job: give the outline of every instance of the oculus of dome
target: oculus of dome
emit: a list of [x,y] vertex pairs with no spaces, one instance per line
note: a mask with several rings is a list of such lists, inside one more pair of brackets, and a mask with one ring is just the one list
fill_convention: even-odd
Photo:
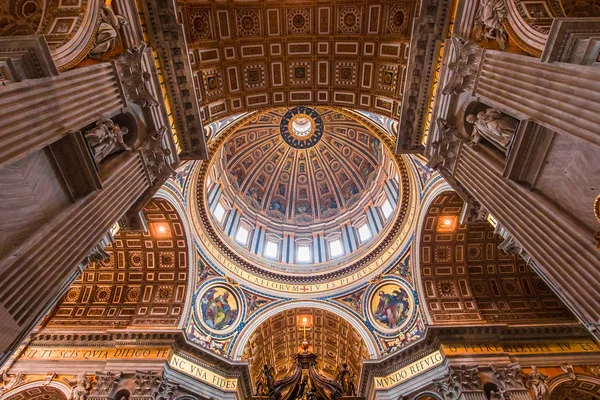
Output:
[[290,146],[297,149],[307,149],[316,145],[322,138],[324,131],[324,124],[322,118],[316,110],[308,107],[301,106],[290,109],[286,112],[281,119],[280,126],[280,133],[285,142]]

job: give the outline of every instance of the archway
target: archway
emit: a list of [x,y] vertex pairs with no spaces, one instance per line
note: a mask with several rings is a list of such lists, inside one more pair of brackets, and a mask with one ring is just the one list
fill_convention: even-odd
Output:
[[590,377],[581,377],[579,375],[577,380],[567,379],[555,386],[551,392],[550,396],[550,400],[600,400],[600,381]]
[[308,352],[316,354],[321,373],[332,379],[336,376],[339,366],[346,363],[349,369],[358,376],[361,367],[362,359],[369,359],[367,346],[358,330],[347,320],[338,314],[321,308],[296,306],[279,312],[263,320],[257,328],[253,330],[244,348],[244,353],[242,359],[248,361],[252,377],[258,376],[263,365],[274,366],[276,379],[281,379],[292,371],[295,360],[295,356],[304,350],[299,346],[305,338],[309,344]]
[[375,358],[379,353],[379,348],[375,339],[359,317],[340,307],[324,301],[314,300],[306,300],[304,301],[286,301],[263,312],[256,318],[248,322],[238,337],[234,346],[233,355],[234,360],[242,360],[246,346],[253,332],[255,332],[262,323],[271,317],[287,310],[299,308],[309,308],[323,310],[337,315],[350,324],[358,333],[364,342],[369,357],[364,358]]
[[71,390],[72,389],[65,385],[57,382],[49,382],[48,384],[44,384],[41,382],[32,382],[19,387],[4,394],[0,397],[1,400],[68,400]]

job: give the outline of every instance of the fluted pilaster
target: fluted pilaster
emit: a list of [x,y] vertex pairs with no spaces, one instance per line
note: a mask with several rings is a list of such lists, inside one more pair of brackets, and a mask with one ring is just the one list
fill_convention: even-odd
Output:
[[107,177],[103,181],[103,188],[73,204],[64,210],[61,214],[39,229],[12,253],[0,261],[0,316],[3,322],[0,331],[0,364],[7,355],[1,352],[13,350],[21,338],[52,304],[58,293],[64,282],[71,276],[73,271],[86,256],[88,252],[102,237],[114,222],[124,214],[149,186],[139,153],[128,152],[121,155],[119,160],[110,171],[106,171]]
[[471,147],[464,146],[455,171],[455,177],[477,200],[509,230],[518,242],[535,261],[543,275],[554,283],[559,295],[588,326],[596,324],[600,317],[600,256],[588,231],[577,224],[544,197],[514,182],[502,179],[503,166],[500,160],[488,156],[483,152]]
[[588,66],[572,65],[564,63],[544,63],[535,58],[506,52],[486,50],[484,55],[475,90],[475,94],[485,103],[503,110],[520,119],[527,117],[539,124],[560,133],[570,135],[600,146],[600,72],[598,68]]
[[0,167],[11,163],[62,138],[70,131],[74,131],[97,120],[99,116],[109,114],[125,106],[125,100],[120,89],[120,84],[112,64],[102,63],[69,71],[53,77],[26,80],[0,88],[0,106],[3,116],[0,126]]

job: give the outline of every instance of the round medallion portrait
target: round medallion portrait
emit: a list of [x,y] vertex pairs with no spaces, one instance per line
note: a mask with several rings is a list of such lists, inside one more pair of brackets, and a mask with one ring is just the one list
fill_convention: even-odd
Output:
[[201,291],[196,300],[196,312],[199,320],[205,328],[212,332],[219,334],[225,334],[231,332],[237,325],[240,319],[241,313],[240,307],[241,303],[238,296],[234,290],[223,284],[217,284],[209,286]]
[[396,332],[405,326],[410,320],[415,308],[415,301],[411,290],[405,285],[396,281],[388,281],[382,283],[372,291],[370,299],[367,305],[369,316],[376,327],[383,332],[390,333]]

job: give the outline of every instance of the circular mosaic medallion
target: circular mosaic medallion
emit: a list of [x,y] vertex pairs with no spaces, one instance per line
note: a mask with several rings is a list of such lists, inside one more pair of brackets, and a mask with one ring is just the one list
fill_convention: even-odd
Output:
[[225,334],[232,331],[236,327],[239,322],[241,314],[240,306],[241,302],[234,290],[223,284],[215,284],[207,287],[199,294],[196,300],[196,312],[199,320],[205,328],[212,332],[219,334]]
[[371,292],[371,296],[367,305],[369,317],[375,326],[383,332],[388,333],[392,333],[398,331],[408,324],[415,310],[415,301],[412,291],[406,286],[399,281],[384,281]]
[[308,107],[301,106],[288,110],[280,122],[280,130],[282,137],[287,144],[296,149],[304,149],[312,147],[320,140],[323,134],[324,123],[318,113],[313,109]]

